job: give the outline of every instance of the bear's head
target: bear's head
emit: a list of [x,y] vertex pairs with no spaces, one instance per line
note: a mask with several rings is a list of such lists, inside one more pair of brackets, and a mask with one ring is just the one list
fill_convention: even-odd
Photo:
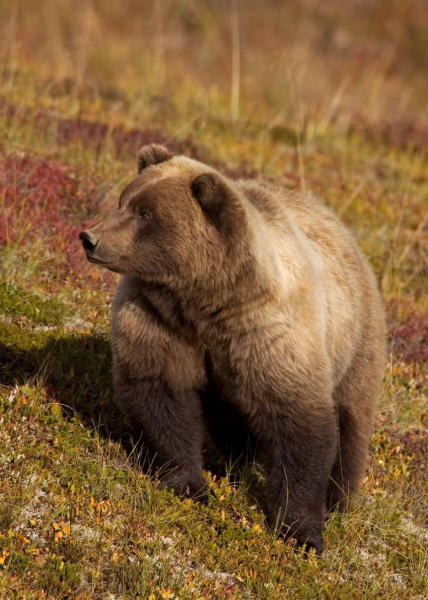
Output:
[[[233,269],[233,263],[239,263],[240,248],[246,221],[245,209],[239,192],[232,182],[213,169],[201,163],[183,156],[173,156],[164,146],[154,144],[141,148],[138,155],[138,175],[121,193],[117,210],[93,227],[79,234],[88,260],[116,272],[146,281],[158,282],[179,281],[185,285],[191,282],[211,275],[219,277]],[[225,259],[229,263],[225,269]]]

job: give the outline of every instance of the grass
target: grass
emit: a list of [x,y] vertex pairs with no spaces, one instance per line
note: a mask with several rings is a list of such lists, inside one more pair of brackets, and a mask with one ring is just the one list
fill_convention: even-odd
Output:
[[[390,2],[387,28],[382,2],[361,10],[352,2],[330,15],[327,2],[317,10],[295,3],[285,12],[277,4],[235,3],[233,17],[210,2],[144,3],[88,2],[77,12],[69,1],[36,3],[23,0],[17,12],[0,5],[4,16],[0,116],[0,597],[18,599],[179,598],[184,600],[317,598],[324,599],[424,599],[428,597],[428,293],[428,170],[426,104],[421,93],[427,46],[423,44],[425,11],[415,2]],[[143,474],[112,397],[108,335],[111,299],[118,278],[88,265],[77,241],[78,230],[115,205],[119,190],[134,174],[138,146],[154,141],[209,162],[231,176],[263,177],[291,188],[310,190],[323,197],[351,228],[375,269],[389,315],[390,359],[381,394],[366,480],[349,513],[331,518],[326,527],[326,552],[320,560],[304,557],[266,532],[262,507],[262,476],[250,466],[234,477],[205,473],[210,492],[208,507],[176,499]],[[362,51],[361,43],[371,43],[368,60]],[[232,69],[229,27],[234,28]],[[147,45],[139,51],[142,32]]]

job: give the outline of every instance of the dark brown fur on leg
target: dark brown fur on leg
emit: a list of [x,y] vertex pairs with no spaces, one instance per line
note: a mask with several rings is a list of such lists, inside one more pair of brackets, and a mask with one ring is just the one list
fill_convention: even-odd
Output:
[[142,458],[159,470],[162,487],[171,488],[179,495],[201,500],[206,494],[202,468],[202,452],[205,432],[199,395],[193,390],[179,393],[168,388],[163,380],[154,379],[124,381],[118,386],[127,419],[136,440],[142,439],[149,455]]
[[[336,459],[331,474],[327,494],[327,507],[329,512],[337,511],[344,512],[348,507],[350,499],[359,489],[366,469],[370,440],[373,432],[374,412],[377,391],[381,382],[382,368],[384,361],[384,354],[373,351],[375,344],[365,344],[357,354],[350,368],[334,393],[338,409],[339,441]],[[376,328],[383,328],[383,322],[372,324],[370,335],[378,335],[381,339],[383,332],[377,332]]]
[[336,458],[331,472],[329,484],[327,490],[327,506],[328,512],[345,512],[348,507],[351,496],[359,489],[366,467],[371,432],[363,431],[358,418],[352,411],[339,407],[339,423],[340,439]]
[[164,312],[154,311],[151,303],[158,293],[158,289],[143,288],[137,280],[123,278],[115,299],[115,310],[112,325],[112,339],[115,397],[136,439],[141,439],[148,456],[144,458],[158,468],[162,486],[173,489],[177,494],[200,499],[206,494],[202,468],[203,448],[206,430],[200,392],[206,385],[206,375],[203,354],[186,336],[176,334],[168,321],[170,306],[168,302],[164,302]]
[[303,546],[308,550],[314,548],[318,556],[323,552],[322,532],[324,527],[326,487],[334,456],[337,442],[336,427],[333,411],[325,411],[324,415],[320,413],[318,423],[310,423],[308,418],[303,415],[294,415],[293,419],[275,416],[270,420],[264,418],[252,420],[251,427],[256,436],[260,450],[258,458],[266,474],[267,482],[267,496],[268,522],[271,529],[279,532],[282,537],[296,539],[299,546]]

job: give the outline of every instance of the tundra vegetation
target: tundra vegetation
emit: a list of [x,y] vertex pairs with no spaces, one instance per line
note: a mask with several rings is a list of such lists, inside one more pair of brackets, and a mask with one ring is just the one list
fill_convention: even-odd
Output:
[[[278,2],[113,1],[23,0],[17,5],[1,0],[0,177],[0,589],[2,598],[125,598],[202,600],[231,598],[424,599],[428,597],[428,167],[428,143],[426,82],[428,11],[419,0],[361,3]],[[137,148],[152,141],[215,165],[228,175],[258,178],[321,195],[351,229],[376,272],[388,314],[389,362],[378,404],[377,419],[366,479],[348,514],[332,516],[327,525],[323,558],[304,557],[267,532],[264,521],[261,475],[252,466],[238,472],[231,466],[223,477],[204,471],[210,495],[207,507],[177,499],[144,475],[112,399],[108,329],[116,276],[87,264],[78,239],[79,230],[116,205],[119,191],[134,176]]]

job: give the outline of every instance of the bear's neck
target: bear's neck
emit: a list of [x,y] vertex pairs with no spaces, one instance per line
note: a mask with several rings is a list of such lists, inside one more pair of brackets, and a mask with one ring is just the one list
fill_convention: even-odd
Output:
[[272,320],[274,313],[278,314],[278,298],[272,280],[258,273],[253,260],[249,260],[234,273],[229,273],[227,278],[208,278],[204,281],[195,281],[185,286],[172,282],[140,282],[141,293],[158,317],[165,325],[174,329],[178,335],[190,338],[195,342],[207,348],[230,339],[236,339],[241,334],[252,331]]
[[184,289],[178,296],[182,312],[186,319],[192,326],[199,341],[208,348],[219,343],[237,339],[240,335],[244,335],[274,321],[277,317],[279,312],[280,298],[277,287],[272,280],[259,273],[252,260],[249,264],[243,265],[240,271],[226,283],[222,282],[218,285],[195,284]]
[[153,284],[152,288],[143,286],[151,295],[150,301],[167,310],[168,322],[179,326],[181,332],[195,337],[195,341],[208,348],[221,342],[236,341],[237,337],[274,324],[278,321],[284,299],[284,284],[281,266],[277,257],[270,247],[269,237],[264,230],[263,223],[256,221],[257,227],[252,228],[245,243],[241,242],[241,247],[234,247],[235,257],[244,257],[240,259],[231,257],[226,261],[214,266],[209,272],[191,282],[171,280],[167,282]]

